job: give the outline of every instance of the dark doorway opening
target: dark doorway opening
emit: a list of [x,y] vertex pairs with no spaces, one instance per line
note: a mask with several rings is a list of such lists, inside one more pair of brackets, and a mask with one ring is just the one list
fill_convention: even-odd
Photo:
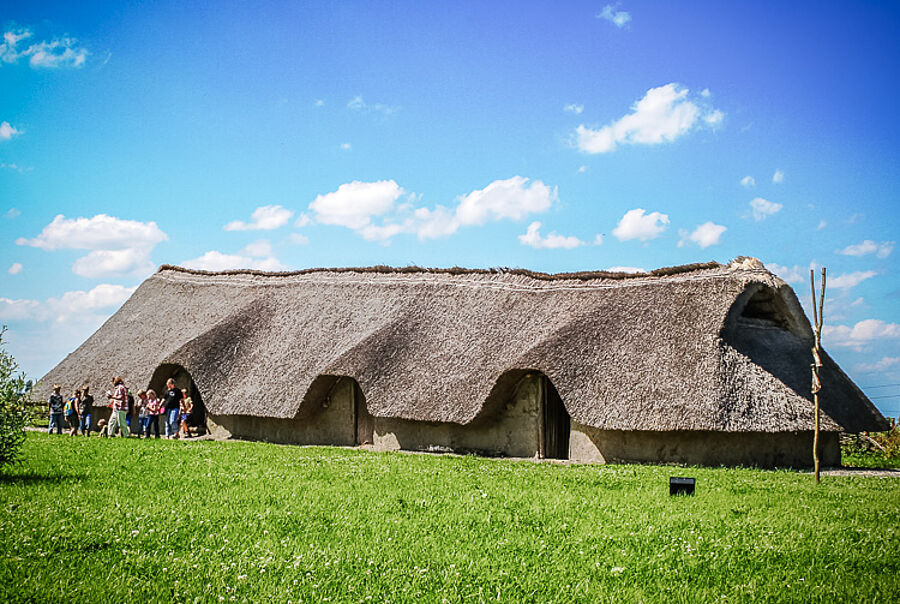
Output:
[[569,441],[571,425],[570,417],[556,388],[548,378],[541,375],[541,449],[540,453],[542,458],[557,459],[569,459]]
[[368,413],[364,396],[356,380],[352,380],[353,388],[353,408],[355,443],[357,445],[371,445],[374,441],[374,418]]
[[174,379],[177,388],[186,390],[192,401],[193,409],[188,424],[198,435],[206,434],[207,430],[206,418],[207,414],[200,390],[196,385],[190,374],[183,366],[176,364],[161,364],[154,372],[148,388],[154,390],[160,398],[164,397],[168,378]]

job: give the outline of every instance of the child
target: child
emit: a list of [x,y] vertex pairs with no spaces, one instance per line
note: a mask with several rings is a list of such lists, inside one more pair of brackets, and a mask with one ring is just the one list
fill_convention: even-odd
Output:
[[64,407],[63,397],[60,393],[61,385],[56,383],[53,388],[53,394],[50,395],[48,400],[49,410],[49,424],[48,433],[52,434],[55,426],[58,434],[62,435],[62,422]]
[[138,414],[140,426],[140,430],[137,436],[146,438],[149,437],[149,415],[147,407],[148,401],[147,392],[141,389],[138,393],[137,408],[138,406]]
[[182,398],[180,407],[181,413],[181,417],[180,430],[183,431],[186,438],[191,436],[188,424],[192,411],[192,399],[189,397],[186,389],[182,389]]
[[64,408],[64,413],[66,421],[69,427],[69,436],[76,436],[79,425],[79,416],[81,397],[81,389],[76,389],[73,396],[66,401]]
[[148,422],[144,433],[145,438],[150,438],[151,428],[155,434],[155,438],[160,439],[159,418],[163,411],[162,405],[154,390],[150,389],[146,394],[147,398],[146,407],[148,414]]
[[105,419],[100,419],[97,424],[100,437],[108,437],[108,431]]

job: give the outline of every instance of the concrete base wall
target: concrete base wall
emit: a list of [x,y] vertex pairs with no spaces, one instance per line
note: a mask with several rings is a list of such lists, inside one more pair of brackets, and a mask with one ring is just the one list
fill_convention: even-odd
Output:
[[496,413],[467,425],[451,423],[423,422],[378,417],[374,418],[374,449],[379,450],[408,450],[442,452],[473,453],[489,456],[536,457],[539,450],[539,437],[538,424],[540,397],[540,385],[538,375],[522,379],[512,398]]
[[[672,463],[712,466],[752,466],[768,468],[781,467],[812,467],[812,431],[768,433],[758,432],[673,431],[667,432],[639,431],[615,431],[599,430],[573,422],[570,443],[570,460],[582,462],[606,463],[627,462]],[[823,432],[820,436],[822,466],[840,466],[839,433]]]
[[355,430],[353,389],[356,385],[350,380],[339,380],[326,399],[316,404],[315,408],[307,411],[301,418],[283,419],[236,415],[216,415],[208,413],[207,424],[211,434],[216,437],[246,439],[288,444],[353,446],[357,444]]
[[[370,443],[375,450],[399,450],[468,453],[504,457],[538,457],[540,449],[541,375],[531,375],[522,379],[509,401],[493,412],[467,425],[451,423],[425,422],[369,416],[363,404],[359,404],[359,417],[355,418],[354,381],[347,379],[339,380],[326,398],[300,417],[280,419],[233,415],[208,415],[208,427],[214,436],[290,444],[352,446]],[[616,431],[600,430],[580,424],[572,420],[569,444],[569,460],[586,463],[676,463],[711,466],[808,467],[812,465],[812,432],[738,433],[707,431]],[[824,466],[840,466],[840,450],[838,433],[821,433],[821,459]]]

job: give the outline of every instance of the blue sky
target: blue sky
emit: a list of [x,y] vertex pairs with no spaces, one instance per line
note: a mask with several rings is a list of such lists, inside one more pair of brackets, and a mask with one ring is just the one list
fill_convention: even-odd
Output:
[[548,2],[443,4],[415,2],[272,3],[56,3],[32,2],[6,6],[0,16],[0,301],[9,349],[29,375],[38,378],[85,339],[163,262],[212,269],[247,267],[276,269],[374,264],[527,268],[549,272],[626,267],[638,269],[754,255],[790,282],[807,303],[809,267],[829,268],[825,347],[886,413],[900,415],[900,286],[895,245],[900,238],[900,121],[896,109],[900,77],[900,6],[894,3]]

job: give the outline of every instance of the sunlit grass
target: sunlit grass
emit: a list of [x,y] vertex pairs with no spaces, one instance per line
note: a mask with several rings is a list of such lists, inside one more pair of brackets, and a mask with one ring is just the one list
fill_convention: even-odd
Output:
[[[900,585],[900,480],[888,478],[825,477],[818,488],[809,474],[786,471],[542,464],[463,457],[379,453],[337,448],[303,448],[256,443],[105,439],[30,434],[24,448],[25,463],[0,478],[0,601],[400,601],[616,601],[809,600],[892,601]],[[697,494],[692,497],[668,497],[668,478],[674,474],[697,477]]]

